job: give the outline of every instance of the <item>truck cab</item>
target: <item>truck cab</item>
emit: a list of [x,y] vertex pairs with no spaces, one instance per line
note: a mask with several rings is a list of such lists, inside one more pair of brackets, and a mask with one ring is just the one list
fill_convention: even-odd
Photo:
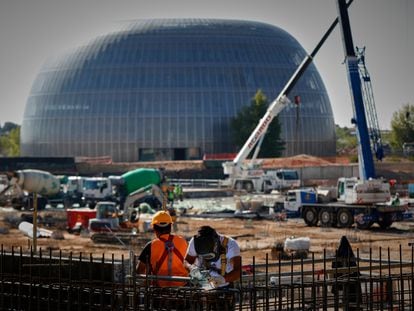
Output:
[[103,177],[85,177],[83,180],[83,195],[87,204],[92,208],[94,207],[97,202],[111,199],[113,196],[113,190],[111,182],[109,178]]
[[347,204],[353,204],[360,205],[378,203],[383,203],[389,201],[391,197],[390,192],[390,187],[389,183],[385,182],[381,179],[370,179],[363,182],[355,177],[350,178],[339,178],[337,185],[337,199],[339,202],[343,202]]
[[274,190],[282,191],[288,189],[300,188],[300,180],[298,171],[293,169],[280,169],[276,170],[268,170],[265,175],[271,177],[272,186]]
[[318,197],[317,193],[314,189],[308,188],[310,189],[302,189],[288,190],[285,195],[283,203],[283,209],[288,213],[290,217],[300,217],[302,204],[307,203],[317,203]]

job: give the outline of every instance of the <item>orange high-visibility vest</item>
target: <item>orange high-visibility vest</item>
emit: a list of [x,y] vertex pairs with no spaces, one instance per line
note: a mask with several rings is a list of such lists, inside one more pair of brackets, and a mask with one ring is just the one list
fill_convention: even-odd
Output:
[[[183,237],[172,235],[168,235],[168,239],[166,239],[162,236],[157,239],[154,239],[151,244],[151,255],[150,262],[153,275],[168,276],[181,276],[188,277],[188,272],[184,265],[184,258],[187,248],[187,242]],[[183,286],[186,282],[179,282],[160,280],[155,283],[159,286],[167,287],[168,286]]]

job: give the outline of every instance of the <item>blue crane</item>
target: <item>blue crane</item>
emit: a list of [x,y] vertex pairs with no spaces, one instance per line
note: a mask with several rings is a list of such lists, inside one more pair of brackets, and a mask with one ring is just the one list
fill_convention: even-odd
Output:
[[368,128],[368,131],[371,142],[371,147],[374,152],[376,159],[380,161],[384,158],[384,154],[381,135],[376,109],[373,91],[371,81],[370,75],[366,66],[365,57],[365,47],[361,48],[356,47],[356,53],[358,58],[359,72],[362,86],[362,90]]
[[[361,59],[356,53],[354,48],[346,0],[337,0],[337,5],[338,13],[341,29],[342,39],[345,56],[345,60],[353,105],[353,111],[354,115],[351,121],[356,127],[358,146],[359,171],[361,180],[364,181],[372,178],[376,178],[375,169],[370,140],[370,136],[367,119],[367,116],[373,116],[372,109],[366,109],[364,105],[363,84],[361,83],[360,68]],[[382,159],[383,154],[381,146],[381,150],[375,150],[378,157]],[[380,143],[380,137],[375,137],[376,141]],[[378,124],[375,113],[374,118]],[[366,82],[370,83],[370,79]]]

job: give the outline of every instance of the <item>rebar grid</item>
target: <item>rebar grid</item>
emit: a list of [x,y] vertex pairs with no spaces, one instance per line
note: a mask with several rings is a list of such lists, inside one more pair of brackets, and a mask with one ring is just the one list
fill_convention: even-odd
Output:
[[142,278],[131,271],[136,262],[136,258],[117,260],[105,257],[95,258],[82,254],[63,257],[61,252],[43,254],[41,250],[36,255],[32,252],[24,253],[22,248],[6,251],[1,246],[0,263],[0,310],[198,310],[362,310],[414,310],[413,288],[414,278],[413,249],[409,249],[411,256],[403,260],[401,245],[400,252],[392,258],[389,250],[384,253],[381,249],[376,257],[370,251],[369,258],[361,258],[357,249],[356,262],[354,266],[338,266],[338,262],[344,258],[326,256],[326,251],[321,259],[315,259],[314,253],[309,260],[269,260],[266,255],[266,264],[255,264],[255,257],[250,265],[244,265],[240,281],[232,289],[207,291],[195,286],[172,288],[152,287],[148,277]]

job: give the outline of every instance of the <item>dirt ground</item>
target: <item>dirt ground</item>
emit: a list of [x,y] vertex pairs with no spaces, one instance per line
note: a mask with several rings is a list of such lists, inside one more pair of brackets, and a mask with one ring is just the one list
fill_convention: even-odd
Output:
[[[200,225],[210,225],[223,234],[236,238],[241,248],[244,265],[252,263],[254,255],[256,264],[265,262],[266,252],[272,260],[272,248],[279,242],[284,242],[287,237],[310,237],[310,252],[314,253],[316,258],[323,258],[324,250],[327,256],[334,255],[342,236],[347,236],[355,253],[359,252],[361,257],[369,257],[370,248],[374,258],[378,258],[381,249],[382,258],[388,256],[388,249],[392,258],[399,259],[400,245],[402,250],[403,260],[411,260],[411,248],[408,243],[414,242],[414,223],[409,222],[394,224],[388,231],[382,231],[374,226],[371,230],[365,231],[350,229],[307,227],[301,219],[291,219],[282,221],[270,220],[251,220],[231,218],[200,218],[187,216],[178,218],[178,229],[176,233],[189,238],[194,235]],[[58,253],[60,249],[64,255],[71,252],[75,256],[90,254],[97,258],[111,258],[112,254],[117,258],[129,258],[129,251],[139,254],[144,244],[153,237],[153,232],[143,232],[144,224],[141,218],[140,230],[128,245],[117,243],[106,244],[93,242],[88,233],[83,232],[79,235],[69,234],[66,229],[66,214],[64,210],[57,212],[43,211],[39,213],[43,221],[38,226],[59,233],[56,237],[38,237],[37,242],[38,248],[48,254],[50,250]],[[21,213],[11,209],[0,209],[0,243],[4,250],[9,250],[13,247],[21,248],[25,251],[29,249],[32,241],[20,231],[17,227],[21,219]],[[46,226],[45,219],[50,219],[51,226]]]

